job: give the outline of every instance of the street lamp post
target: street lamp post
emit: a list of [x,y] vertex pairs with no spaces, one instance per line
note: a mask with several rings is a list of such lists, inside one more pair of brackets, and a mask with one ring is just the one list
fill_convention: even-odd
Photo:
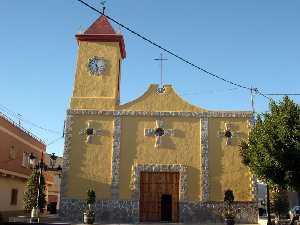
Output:
[[[270,190],[269,190],[270,188],[268,182],[267,185],[267,204],[268,220],[267,225],[272,225],[271,219],[270,206]],[[294,171],[286,171],[285,174],[284,180],[288,183],[291,178],[292,174],[293,176]]]
[[267,213],[268,218],[267,225],[272,225],[271,219],[270,204],[270,196],[269,189],[269,185],[268,182],[266,187],[267,189],[267,211],[268,215]]
[[48,167],[44,162],[43,157],[43,151],[41,157],[40,162],[36,163],[37,157],[31,153],[29,157],[30,164],[34,170],[35,169],[40,172],[39,173],[37,191],[37,195],[36,206],[32,208],[31,215],[31,222],[39,222],[39,211],[40,211],[39,207],[40,187],[41,182],[41,178],[43,175],[43,171],[57,171],[60,173],[62,169],[60,165],[56,167],[55,168],[55,164],[57,157],[55,154],[56,153],[52,153],[50,157],[50,166],[52,167]]

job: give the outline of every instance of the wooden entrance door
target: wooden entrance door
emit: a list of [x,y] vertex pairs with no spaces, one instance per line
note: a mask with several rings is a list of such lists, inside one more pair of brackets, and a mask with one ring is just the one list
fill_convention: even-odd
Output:
[[163,221],[178,222],[179,218],[179,203],[179,172],[141,172],[140,183],[140,222],[156,222]]
[[170,194],[162,194],[161,199],[161,221],[170,222],[172,221],[172,195]]

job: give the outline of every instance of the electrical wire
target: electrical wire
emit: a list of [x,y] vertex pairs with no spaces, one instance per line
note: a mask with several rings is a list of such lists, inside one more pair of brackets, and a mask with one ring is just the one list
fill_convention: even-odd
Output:
[[[4,112],[3,108],[4,108],[8,109],[5,111],[10,111],[10,116],[15,115],[13,114],[17,114],[11,110],[10,110],[6,107],[2,105],[0,105],[0,116],[4,117],[6,119],[15,124],[21,129],[23,130],[30,135],[37,139],[43,143],[47,146],[51,145],[64,138],[65,137],[61,136],[47,143],[36,135],[34,134],[30,131],[30,132],[22,126],[19,124],[21,123],[17,124],[16,123],[11,117],[9,117],[7,112]],[[18,115],[22,116],[19,114],[18,114]],[[44,129],[46,129],[45,127]],[[49,130],[48,128],[47,130]]]
[[300,94],[300,93],[267,93],[264,95],[269,96],[299,96]]
[[[238,87],[244,89],[251,91],[253,88],[234,82],[214,73],[211,72],[206,69],[203,68],[184,58],[173,52],[173,51],[166,48],[151,40],[143,35],[140,34],[127,26],[126,26],[109,16],[100,11],[91,5],[82,0],[76,0],[79,2],[96,12],[97,12],[102,15],[104,15],[110,20],[126,30],[135,35],[154,46],[171,55],[189,65],[213,77],[222,81]],[[258,94],[270,100],[272,99],[259,91],[257,91],[257,95]]]
[[197,95],[210,94],[221,93],[229,91],[232,92],[230,91],[238,90],[237,86],[236,88],[223,89],[211,90],[206,90],[198,92],[184,92],[180,95],[182,96],[191,95]]
[[55,143],[61,139],[63,139],[63,137],[61,136],[51,141],[46,144],[47,146],[51,145]]
[[255,88],[251,90],[255,91],[253,92],[260,95],[268,99],[268,100],[272,100],[272,101],[274,100],[270,97],[266,95],[260,91],[256,88]]
[[10,123],[11,123],[16,126],[24,132],[30,136],[36,139],[44,144],[45,144],[44,140],[43,140],[36,135],[32,133],[33,132],[27,130],[27,129],[22,126],[21,126],[20,122],[18,123],[14,122],[16,121],[14,120],[5,113],[4,112],[0,110],[0,117],[4,118],[6,120]]
[[21,120],[22,121],[31,125],[41,130],[43,130],[47,132],[57,134],[58,134],[62,133],[51,129],[40,126],[28,120],[23,120],[25,119]]
[[[8,114],[13,117],[19,120],[20,121],[30,124],[35,127],[39,128],[40,129],[51,133],[60,134],[60,132],[49,129],[41,126],[34,123],[29,120],[27,120],[23,119],[21,114],[17,113],[5,106],[1,104],[0,105],[0,114],[1,112],[5,115],[6,114]],[[49,141],[46,145],[47,146],[51,145],[55,143],[61,139],[63,139],[63,137],[61,136],[57,138],[56,138],[53,140]],[[35,137],[37,136],[35,135],[34,135]]]
[[4,114],[8,114],[13,117],[19,120],[19,123],[22,122],[29,124],[32,126],[44,131],[51,133],[58,134],[62,133],[48,128],[46,128],[35,123],[27,119],[24,119],[22,115],[22,114],[17,113],[5,106],[1,104],[0,105],[0,111],[5,112]]
[[[300,94],[291,94],[275,93],[265,94],[260,91],[256,88],[248,87],[244,85],[234,82],[214,73],[211,72],[207,70],[182,57],[170,50],[164,47],[144,36],[138,33],[127,26],[126,26],[109,16],[105,14],[89,4],[82,0],[76,0],[79,2],[96,12],[97,12],[102,15],[105,15],[107,18],[126,30],[135,35],[154,46],[155,46],[171,55],[189,65],[215,78],[232,85],[240,88],[248,90],[253,91],[257,94],[262,96],[270,100],[271,100],[271,98],[267,96],[286,95],[300,95]],[[11,110],[5,106],[1,105],[0,106],[0,110],[16,118],[20,121],[27,123],[39,129],[52,133],[59,134],[60,132],[38,125],[37,124],[30,121],[31,120],[24,119],[22,115]],[[62,138],[64,137],[60,137],[51,141],[47,144],[48,146],[56,142]],[[236,90],[234,89],[227,89],[230,90]]]

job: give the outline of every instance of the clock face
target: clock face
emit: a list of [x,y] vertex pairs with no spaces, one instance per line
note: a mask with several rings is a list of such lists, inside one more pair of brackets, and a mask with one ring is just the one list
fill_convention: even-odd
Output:
[[89,72],[93,75],[99,75],[103,74],[104,70],[105,72],[106,67],[106,63],[104,59],[103,58],[95,57],[97,56],[90,58],[88,63],[87,65]]

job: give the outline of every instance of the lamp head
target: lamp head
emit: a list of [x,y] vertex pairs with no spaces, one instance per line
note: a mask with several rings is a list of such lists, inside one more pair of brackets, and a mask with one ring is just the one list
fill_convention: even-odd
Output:
[[55,153],[52,153],[50,156],[50,166],[53,168],[57,159],[57,155],[56,157]]
[[32,167],[36,165],[36,156],[32,153],[30,153],[29,158],[30,167],[31,165]]

